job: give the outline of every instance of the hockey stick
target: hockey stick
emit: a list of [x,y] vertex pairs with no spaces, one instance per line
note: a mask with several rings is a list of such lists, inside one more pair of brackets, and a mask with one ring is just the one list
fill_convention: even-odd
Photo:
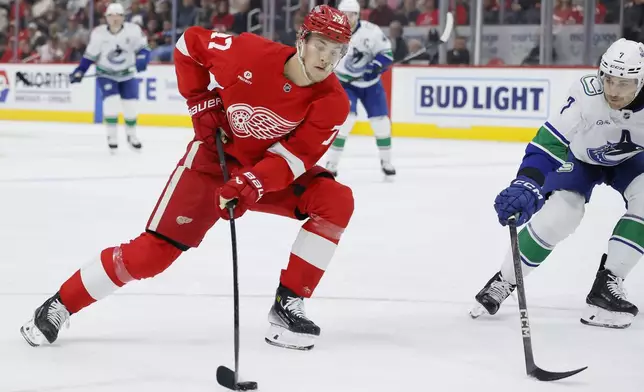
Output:
[[[452,33],[454,22],[453,14],[449,11],[446,15],[445,27],[438,41],[432,42],[429,45],[409,54],[402,59],[395,61],[391,64],[392,66],[404,63],[421,55],[427,52],[430,48],[444,44],[448,42],[450,37]],[[361,79],[362,75],[360,76],[352,77],[343,83],[350,83]]]
[[531,338],[531,333],[526,301],[525,289],[524,285],[518,239],[516,221],[517,217],[514,216],[509,219],[508,223],[510,234],[511,245],[518,297],[521,326],[524,350],[524,354],[527,374],[541,381],[554,381],[572,376],[586,369],[587,366],[576,370],[564,372],[551,372],[541,369],[535,364],[534,359]]
[[[235,369],[234,371],[227,367],[223,366],[218,366],[216,376],[219,384],[231,390],[238,390],[242,391],[255,390],[258,388],[258,383],[251,381],[239,382],[239,348],[240,344],[239,309],[238,268],[237,243],[235,221],[233,217],[234,209],[236,203],[233,201],[226,204],[230,218],[230,225],[232,252],[233,272],[234,322],[234,353]],[[219,127],[216,132],[216,145],[219,161],[225,183],[229,180],[229,174],[227,168],[222,140],[222,131]]]

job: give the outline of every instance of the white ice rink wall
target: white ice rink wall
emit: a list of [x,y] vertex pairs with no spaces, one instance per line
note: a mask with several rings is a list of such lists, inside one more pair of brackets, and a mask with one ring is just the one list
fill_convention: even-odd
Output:
[[[528,141],[548,116],[566,102],[568,88],[579,78],[596,70],[590,68],[464,67],[399,66],[386,74],[383,80],[389,100],[394,136],[487,140]],[[97,123],[102,121],[102,105],[95,79],[88,77],[78,84],[70,84],[68,76],[74,66],[63,64],[0,64],[0,120],[17,120]],[[151,65],[147,71],[139,75],[140,103],[139,125],[187,127],[191,125],[184,99],[178,93],[174,67],[170,65]],[[364,112],[360,107],[360,120],[353,133],[367,134],[371,131]]]

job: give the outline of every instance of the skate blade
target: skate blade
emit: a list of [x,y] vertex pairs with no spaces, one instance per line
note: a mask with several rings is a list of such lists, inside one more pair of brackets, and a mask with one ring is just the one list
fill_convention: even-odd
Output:
[[472,319],[476,319],[485,314],[488,314],[487,310],[481,304],[477,303],[476,305],[469,310],[469,314]]
[[633,314],[621,312],[612,312],[593,305],[588,305],[587,309],[585,310],[580,319],[580,322],[585,325],[608,328],[619,329],[624,329],[630,326],[634,318]]
[[138,143],[132,143],[132,142],[128,140],[128,145],[131,150],[139,152],[142,148],[142,144],[140,142]]
[[311,335],[296,333],[290,331],[282,326],[271,324],[270,328],[265,337],[265,341],[269,344],[279,347],[290,349],[305,351],[311,350],[314,346],[315,340],[315,336]]
[[26,342],[33,347],[37,347],[41,345],[46,341],[45,337],[35,325],[34,321],[32,319],[21,327],[20,330],[21,333]]
[[392,182],[394,181],[396,176],[396,172],[387,172],[383,169],[381,167],[381,170],[383,174],[383,180],[386,182]]

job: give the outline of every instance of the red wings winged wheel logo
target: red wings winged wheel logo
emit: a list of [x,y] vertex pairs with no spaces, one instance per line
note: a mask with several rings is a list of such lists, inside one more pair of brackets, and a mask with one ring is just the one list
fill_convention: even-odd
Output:
[[241,138],[253,137],[261,140],[265,140],[278,138],[292,131],[299,125],[301,121],[295,122],[289,121],[281,117],[269,109],[262,107],[254,107],[242,103],[230,105],[227,109],[227,113],[229,124],[234,134]]

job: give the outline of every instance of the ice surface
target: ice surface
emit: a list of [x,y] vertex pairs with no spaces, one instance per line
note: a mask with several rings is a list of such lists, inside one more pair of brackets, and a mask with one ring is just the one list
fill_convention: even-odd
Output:
[[[281,350],[262,341],[272,297],[300,223],[275,216],[249,214],[239,221],[242,328],[241,370],[243,378],[259,382],[260,391],[293,392],[397,391],[639,391],[644,378],[644,326],[638,318],[627,330],[610,330],[584,326],[578,321],[608,236],[624,208],[621,197],[605,186],[597,189],[580,229],[554,251],[550,259],[526,281],[537,365],[557,372],[588,365],[590,369],[569,379],[549,384],[526,378],[516,305],[511,298],[496,316],[472,320],[466,315],[475,294],[499,267],[508,243],[508,231],[497,224],[492,206],[495,194],[511,180],[523,152],[523,145],[505,143],[395,139],[393,149],[398,175],[393,183],[383,182],[373,138],[351,137],[340,167],[340,180],[354,188],[356,212],[315,298],[307,302],[308,315],[322,327],[322,335],[312,352]],[[120,151],[112,157],[108,151],[102,126],[0,122],[0,392],[117,391],[224,391],[214,380],[217,365],[233,366],[230,244],[227,223],[221,222],[208,235],[200,248],[188,251],[163,274],[154,279],[131,284],[113,296],[72,317],[70,330],[64,330],[56,345],[33,348],[26,344],[19,333],[20,324],[69,276],[105,247],[129,240],[140,233],[170,173],[191,137],[189,129],[140,128],[143,152],[127,150],[122,132]],[[637,267],[625,282],[632,301],[644,307],[644,267]]]

